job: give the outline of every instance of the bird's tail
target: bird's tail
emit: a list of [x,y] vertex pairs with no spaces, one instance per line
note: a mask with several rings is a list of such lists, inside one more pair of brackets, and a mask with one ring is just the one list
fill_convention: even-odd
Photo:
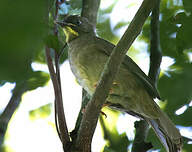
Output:
[[133,111],[128,111],[124,109],[121,105],[115,104],[110,105],[110,106],[112,109],[116,109],[122,111],[124,111],[129,114],[144,120],[148,122],[147,123],[151,125],[154,131],[165,148],[167,152],[181,152],[182,144],[182,139],[181,135],[179,131],[175,126],[173,123],[165,113],[160,109],[158,105],[154,102],[156,106],[155,106],[158,113],[159,111],[159,117],[156,119],[152,119],[148,117],[144,116],[141,115]]
[[160,111],[160,117],[157,119],[144,118],[152,127],[156,134],[160,140],[162,144],[163,144],[167,151],[168,152],[181,152],[182,143],[182,139],[181,135],[179,131],[172,122],[166,114],[162,111],[161,111],[159,107],[158,107]]

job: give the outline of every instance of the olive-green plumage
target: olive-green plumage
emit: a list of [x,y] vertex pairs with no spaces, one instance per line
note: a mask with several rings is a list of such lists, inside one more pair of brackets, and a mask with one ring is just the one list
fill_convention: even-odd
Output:
[[[150,80],[144,73],[135,63],[132,59],[126,56],[115,78],[107,100],[107,101],[113,105],[117,105],[122,110],[131,113],[133,113],[141,118],[145,119],[153,128],[159,138],[167,150],[171,152],[179,152],[181,145],[181,136],[179,132],[171,121],[164,112],[162,112],[157,104],[153,100],[153,98],[160,98],[158,91],[156,89]],[[68,52],[70,65],[73,73],[76,77],[80,85],[91,95],[93,94],[102,71],[107,60],[112,51],[115,46],[109,42],[95,36],[93,27],[86,18],[80,17],[75,15],[66,17],[64,21],[59,23],[63,28],[66,35],[66,39],[69,47],[69,51]]]

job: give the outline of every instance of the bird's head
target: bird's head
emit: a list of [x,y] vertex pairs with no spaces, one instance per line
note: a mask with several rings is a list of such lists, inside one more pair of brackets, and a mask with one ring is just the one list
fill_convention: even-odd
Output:
[[78,16],[79,15],[69,15],[71,16],[66,16],[63,21],[56,21],[56,23],[60,25],[63,29],[66,36],[66,41],[69,42],[74,39],[83,34],[88,33],[94,33],[93,25],[89,22],[87,18]]

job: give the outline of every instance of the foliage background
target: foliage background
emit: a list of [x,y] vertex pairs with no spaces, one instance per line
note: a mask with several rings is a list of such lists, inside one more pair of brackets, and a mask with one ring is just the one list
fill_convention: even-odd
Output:
[[[15,1],[3,0],[0,3],[0,16],[1,20],[0,29],[0,86],[5,89],[5,86],[9,83],[15,83],[15,88],[25,88],[22,94],[27,91],[35,90],[39,87],[46,86],[50,76],[45,72],[41,70],[34,70],[34,63],[38,63],[45,64],[44,49],[45,43],[51,47],[59,50],[63,43],[64,37],[55,38],[51,32],[53,25],[53,16],[49,17],[50,23],[46,25],[48,10],[52,11],[56,10],[53,6],[54,1],[39,0],[29,1],[19,0]],[[164,57],[168,58],[172,62],[171,66],[161,72],[160,78],[158,84],[158,88],[162,97],[166,101],[160,104],[164,110],[178,127],[182,129],[183,136],[186,131],[188,135],[184,142],[184,151],[188,152],[192,149],[192,145],[187,138],[192,138],[192,121],[191,117],[192,113],[192,87],[191,83],[192,77],[192,27],[192,0],[162,0],[160,10],[160,38],[161,46]],[[114,13],[125,13],[120,9],[115,12],[121,0],[103,0],[102,3],[106,3],[99,11],[97,29],[97,35],[116,44],[125,28],[129,23],[129,15],[123,15],[123,20],[118,20],[119,16]],[[119,132],[116,126],[119,120],[118,116],[123,116],[124,114],[106,109],[106,113],[110,116],[107,119],[101,118],[100,122],[104,138],[106,142],[102,151],[127,151],[127,147],[131,146],[133,139],[125,133]],[[150,31],[150,17],[146,22],[141,34],[131,48],[129,55],[133,57],[136,62],[144,67],[148,64],[144,58],[148,55]],[[35,99],[40,101],[39,107],[29,111],[28,118],[32,121],[36,121],[45,119],[47,123],[52,126],[54,131],[53,116],[53,98],[46,99],[47,94],[41,99]],[[81,1],[71,0],[64,4],[63,3],[59,13],[80,14],[82,5]],[[159,149],[160,145],[157,139],[151,131],[147,140],[152,141],[155,148]],[[133,0],[129,5],[125,6],[127,12],[132,11],[136,2]],[[15,151],[8,144],[4,144],[2,151]],[[9,139],[8,134],[11,136],[8,129],[5,137],[5,142]],[[63,63],[67,58],[66,52],[61,59]],[[47,105],[43,101],[44,99],[49,100]],[[15,116],[13,116],[10,124],[14,121]],[[24,131],[16,135],[24,133],[31,135]],[[38,134],[35,140],[37,140],[41,134]],[[61,29],[58,34],[63,35]],[[8,100],[2,101],[1,102],[8,103]],[[75,121],[75,117],[69,118]],[[64,74],[63,79],[67,79]],[[22,107],[23,102],[21,102],[20,107]],[[64,102],[72,102],[73,100]],[[21,121],[21,125],[25,126]],[[26,144],[31,146],[31,143]],[[4,94],[1,93],[2,98]],[[147,68],[143,70],[147,71]],[[64,90],[64,96],[66,94]],[[2,115],[0,115],[1,120]],[[38,145],[42,146],[43,144]]]

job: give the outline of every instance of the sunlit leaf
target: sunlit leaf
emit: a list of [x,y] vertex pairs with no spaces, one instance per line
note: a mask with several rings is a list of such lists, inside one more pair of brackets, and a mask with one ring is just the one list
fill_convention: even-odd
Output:
[[128,24],[127,22],[119,22],[114,28],[114,30],[117,30],[124,26]]
[[34,110],[31,110],[29,113],[30,119],[33,120],[44,118],[46,118],[50,115],[51,111],[52,104],[49,104],[42,106]]
[[103,152],[109,152],[107,151],[113,152],[117,151],[122,152],[127,151],[127,148],[129,144],[129,142],[128,138],[125,133],[121,134],[119,134],[117,130],[116,125],[118,118],[119,113],[115,111],[108,109],[104,110],[104,111],[107,116],[107,118],[102,117],[100,118],[100,122],[102,129],[104,137],[104,138],[106,141],[106,145],[104,147]]
[[[184,105],[189,103],[192,99],[192,86],[190,83],[190,82],[192,79],[192,64],[188,63],[184,63],[186,64],[179,64],[178,66],[180,67],[179,70],[176,70],[172,72],[169,72],[169,77],[165,75],[160,79],[158,87],[160,91],[160,93],[163,99],[167,99],[168,102],[167,103],[165,110],[169,115],[172,119],[174,121],[178,123],[179,124],[184,124],[188,123],[189,124],[187,125],[192,124],[191,121],[189,121],[187,117],[182,117],[182,119],[180,119],[180,116],[175,115],[175,111],[180,108]],[[176,63],[173,65],[175,66],[178,64]]]

